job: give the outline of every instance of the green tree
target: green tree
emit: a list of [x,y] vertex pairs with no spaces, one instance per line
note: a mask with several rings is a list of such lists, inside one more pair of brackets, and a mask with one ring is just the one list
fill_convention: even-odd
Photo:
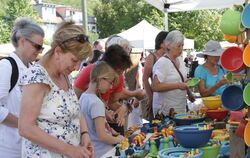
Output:
[[220,19],[222,14],[222,10],[203,10],[201,11],[181,12],[174,13],[170,13],[169,19],[170,29],[170,30],[177,29],[183,32],[185,36],[185,37],[189,38],[194,39],[195,43],[195,49],[199,50],[203,49],[206,42],[211,39],[220,41],[223,39],[223,35],[220,29],[219,28]]
[[0,16],[4,15],[5,11],[4,12],[4,7],[7,3],[9,0],[0,0],[0,5],[1,3],[0,8]]
[[133,26],[139,22],[144,19],[148,21],[152,24],[161,28],[163,28],[163,20],[164,14],[159,11],[142,0],[102,0],[99,5],[95,7],[94,12],[94,14],[97,20],[97,27],[99,31],[98,33],[99,33],[100,38],[103,38],[120,32],[129,28]]
[[29,2],[29,0],[23,0],[13,1],[11,0],[7,2],[4,8],[4,13],[0,18],[0,32],[1,36],[0,39],[0,43],[5,43],[9,42],[11,29],[12,29],[14,22],[16,19],[16,18],[25,16],[37,21],[38,20],[38,16],[36,13],[33,9]]
[[[109,36],[120,32],[129,28],[133,26],[139,22],[143,19],[147,20],[153,25],[160,29],[164,29],[164,14],[160,11],[148,4],[143,0],[101,0],[101,2],[94,10],[94,14],[97,20],[97,26],[99,33],[100,38],[108,37]],[[169,14],[169,30],[178,29],[184,33],[185,37],[190,38],[195,40],[195,49],[199,50],[203,49],[204,45],[207,41],[211,39],[216,40],[222,40],[222,34],[219,28],[219,21],[221,17],[222,10],[204,10],[200,11],[178,12]]]
[[10,31],[9,27],[1,17],[0,19],[0,35],[1,33],[0,39],[0,43],[7,43],[10,39]]

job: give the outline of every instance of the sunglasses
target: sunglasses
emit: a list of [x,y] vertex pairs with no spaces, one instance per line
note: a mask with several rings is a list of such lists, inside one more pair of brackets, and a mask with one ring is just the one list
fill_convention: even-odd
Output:
[[83,34],[79,34],[81,35],[78,35],[75,37],[70,38],[62,42],[61,44],[63,44],[70,41],[77,41],[81,43],[89,42],[89,37]]
[[27,38],[25,39],[29,42],[30,42],[33,47],[38,51],[45,49],[44,48],[42,45],[38,44]]

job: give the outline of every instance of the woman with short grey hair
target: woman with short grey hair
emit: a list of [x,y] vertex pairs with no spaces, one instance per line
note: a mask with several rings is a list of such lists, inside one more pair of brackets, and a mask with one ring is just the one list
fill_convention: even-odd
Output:
[[[164,41],[165,48],[166,54],[158,60],[155,64],[153,68],[153,79],[152,88],[154,92],[153,97],[153,111],[154,115],[161,114],[165,116],[173,116],[174,113],[179,112],[185,112],[187,103],[186,98],[188,87],[185,82],[187,78],[185,66],[181,56],[183,49],[184,41],[184,37],[182,33],[177,30],[169,32],[167,36]],[[190,101],[194,101],[193,96],[188,92]]]
[[173,44],[173,45],[178,43],[179,44],[185,45],[184,44],[184,38],[183,34],[179,31],[177,30],[173,30],[175,31],[171,31],[167,36],[164,41],[164,42],[167,46],[169,43],[169,45]]
[[106,42],[105,46],[106,48],[106,49],[112,45],[118,44],[119,45],[123,47],[128,54],[130,54],[132,49],[130,44],[128,40],[120,36],[116,35],[111,35],[113,36],[110,36]]
[[[18,119],[19,115],[20,103],[21,91],[18,85],[19,84],[19,80],[23,75],[25,70],[29,67],[30,63],[36,60],[39,53],[41,53],[43,49],[43,44],[44,32],[42,28],[38,25],[32,21],[26,18],[17,19],[12,30],[11,41],[15,49],[15,51],[11,53],[8,59],[4,59],[0,60],[0,70],[1,74],[5,74],[0,76],[0,141],[1,139],[0,148],[0,157],[9,158],[21,158],[21,138],[18,132]],[[19,71],[15,72],[18,74],[13,77],[14,69]],[[16,83],[12,82],[13,78],[16,78]],[[15,68],[10,62],[16,63]]]

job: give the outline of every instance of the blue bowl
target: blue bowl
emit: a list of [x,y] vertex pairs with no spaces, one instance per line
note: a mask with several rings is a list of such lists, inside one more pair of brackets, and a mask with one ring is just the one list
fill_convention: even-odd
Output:
[[[192,149],[188,149],[180,147],[173,147],[175,148],[170,148],[164,149],[159,151],[158,153],[160,157],[161,158],[178,158],[185,153],[192,151],[190,150]],[[193,158],[200,158],[202,155],[203,153],[200,149],[199,154],[193,156],[191,157]],[[192,158],[190,157],[188,157],[188,158]]]
[[206,145],[209,140],[211,136],[212,132],[213,129],[201,130],[200,129],[201,127],[197,125],[194,125],[190,126],[178,126],[173,128],[174,134],[178,143],[183,147],[188,148],[198,148],[203,146]]
[[[173,120],[177,126],[185,125],[189,125],[198,123],[202,122],[207,118],[205,117],[200,117],[195,115],[189,114],[185,114],[186,113],[182,114],[176,114],[174,118],[173,119]],[[190,119],[184,118],[189,116],[193,117],[195,118]]]
[[225,155],[229,155],[230,150],[230,146],[229,141],[225,141],[224,143],[223,141],[220,149],[220,154]]
[[227,87],[226,87],[222,94],[221,98],[223,106],[225,107],[223,108],[233,111],[237,111],[242,110],[245,106],[243,98],[243,91],[241,87],[237,85],[231,85]]
[[247,5],[246,5],[241,15],[241,21],[243,26],[247,28],[250,28],[250,15],[249,17],[250,13],[250,4],[249,4]]

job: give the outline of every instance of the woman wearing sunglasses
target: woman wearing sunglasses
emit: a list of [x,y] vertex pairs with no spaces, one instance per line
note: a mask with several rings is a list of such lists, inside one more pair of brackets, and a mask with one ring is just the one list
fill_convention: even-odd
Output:
[[22,137],[23,135],[22,157],[25,158],[31,157],[62,158],[88,158],[93,157],[93,150],[85,121],[80,111],[79,102],[72,87],[72,79],[69,77],[71,72],[79,69],[80,63],[81,60],[86,58],[91,54],[92,49],[87,36],[85,36],[84,31],[80,26],[76,25],[72,22],[62,22],[59,26],[53,36],[53,40],[51,44],[51,49],[43,56],[41,60],[30,68],[23,77],[21,81],[22,89],[23,93],[21,103],[21,109],[19,123],[19,131]]
[[[31,62],[36,61],[38,54],[42,52],[42,47],[44,35],[44,32],[41,27],[29,19],[25,18],[17,19],[12,30],[11,41],[15,49],[15,51],[10,54],[9,58],[16,63],[16,66],[12,65],[11,62],[6,59],[0,60],[0,116],[0,157],[9,158],[21,158],[21,138],[18,132],[18,119],[19,115],[20,103],[21,91],[19,85],[19,80],[24,73],[25,70],[29,67]],[[16,77],[12,77],[14,73]],[[11,81],[15,78],[15,82]]]

